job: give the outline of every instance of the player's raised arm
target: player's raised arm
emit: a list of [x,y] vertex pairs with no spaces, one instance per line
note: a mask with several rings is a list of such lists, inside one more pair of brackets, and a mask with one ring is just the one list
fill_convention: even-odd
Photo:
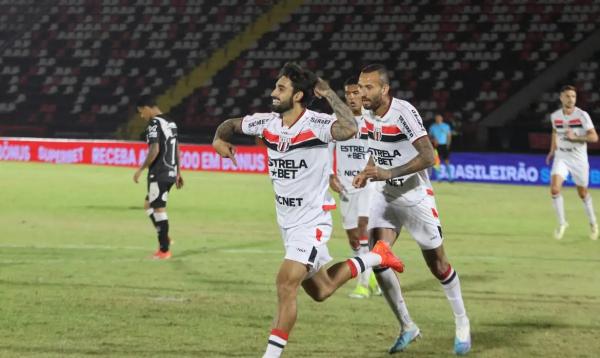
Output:
[[135,183],[138,183],[139,179],[139,178],[145,169],[149,168],[150,166],[158,156],[160,149],[159,144],[160,143],[156,142],[150,144],[148,153],[144,162],[140,168],[135,172],[133,179]]
[[237,163],[235,159],[235,148],[230,142],[233,135],[235,133],[243,134],[242,129],[242,117],[238,118],[232,118],[225,121],[219,125],[216,131],[215,136],[212,143],[213,147],[218,154],[225,158],[228,158],[232,160],[235,166],[237,166]]
[[331,88],[327,82],[320,78],[319,78],[314,90],[316,96],[320,98],[325,98],[333,109],[338,120],[332,124],[331,131],[333,139],[343,141],[351,138],[356,135],[358,128],[351,109],[337,95]]

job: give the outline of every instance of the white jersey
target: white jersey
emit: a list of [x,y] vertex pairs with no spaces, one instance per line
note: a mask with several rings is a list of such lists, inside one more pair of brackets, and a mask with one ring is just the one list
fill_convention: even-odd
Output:
[[[377,116],[373,111],[363,109],[363,116],[368,132],[368,150],[377,166],[387,169],[403,165],[407,163],[417,156],[418,152],[412,144],[416,140],[428,134],[416,109],[408,102],[393,97],[389,107],[382,117]],[[376,182],[376,189],[396,197],[402,196],[413,189],[419,187],[431,187],[426,169],[418,172],[395,178],[382,182]],[[419,196],[426,195],[425,189],[411,194]],[[416,196],[414,200],[420,200]]]
[[366,126],[362,116],[355,116],[358,128],[356,136],[345,141],[335,141],[329,145],[335,147],[335,159],[336,157],[335,173],[343,186],[349,194],[361,191],[361,188],[354,188],[352,184],[354,178],[358,173],[364,169],[368,161],[368,134]]
[[555,154],[556,158],[562,158],[576,160],[587,161],[587,143],[572,142],[565,139],[566,137],[566,131],[569,127],[573,131],[576,136],[585,136],[587,131],[594,128],[592,121],[588,113],[577,107],[574,110],[570,115],[566,115],[561,108],[551,114],[551,120],[553,129],[556,131],[556,142],[557,150]]
[[242,130],[244,134],[259,136],[268,148],[268,158],[269,174],[273,184],[275,195],[275,201],[278,225],[284,229],[310,223],[322,216],[323,212],[335,209],[335,202],[328,191],[331,168],[328,152],[328,143],[332,141],[331,128],[336,119],[331,115],[316,112],[306,109],[291,127],[284,126],[280,114],[276,113],[258,113],[243,117],[242,122]]

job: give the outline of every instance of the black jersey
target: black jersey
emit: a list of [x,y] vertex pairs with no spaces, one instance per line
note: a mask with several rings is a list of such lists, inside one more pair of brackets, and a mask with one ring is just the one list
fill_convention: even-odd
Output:
[[146,140],[149,145],[155,143],[159,143],[159,154],[149,167],[148,176],[148,181],[169,182],[176,182],[178,162],[177,150],[178,146],[177,133],[177,127],[175,123],[169,121],[161,115],[151,119],[146,130]]

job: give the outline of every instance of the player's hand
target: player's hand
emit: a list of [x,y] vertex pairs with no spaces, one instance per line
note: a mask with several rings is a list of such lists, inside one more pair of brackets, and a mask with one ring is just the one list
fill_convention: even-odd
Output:
[[227,142],[220,139],[215,139],[212,144],[215,150],[220,156],[224,158],[228,158],[232,160],[233,164],[237,167],[237,163],[235,157],[235,148],[232,144]]
[[565,138],[570,141],[573,141],[578,138],[577,137],[571,128],[568,128],[565,133]]
[[314,89],[315,96],[319,98],[323,98],[326,94],[328,92],[332,90],[328,83],[321,78],[319,77],[315,86]]
[[137,169],[133,177],[133,181],[136,183],[140,182],[139,181],[139,178],[141,175],[143,171],[141,169]]
[[329,180],[329,184],[331,189],[335,192],[339,194],[345,191],[345,189],[341,183],[339,179],[336,175],[330,175]]
[[184,185],[184,181],[181,175],[178,174],[176,178],[176,180],[175,185],[177,189],[181,189]]
[[549,152],[547,156],[545,161],[547,165],[551,165],[550,164],[554,155],[554,151],[550,151],[552,152]]
[[358,173],[353,179],[353,184],[352,182],[353,187],[357,188],[361,188],[365,187],[368,181],[368,179],[364,174],[363,172]]

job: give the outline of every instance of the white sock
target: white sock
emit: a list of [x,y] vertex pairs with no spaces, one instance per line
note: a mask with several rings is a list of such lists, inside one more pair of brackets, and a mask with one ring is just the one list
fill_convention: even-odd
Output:
[[281,355],[286,344],[287,344],[288,336],[285,332],[277,329],[272,329],[269,337],[267,347],[263,358],[279,358]]
[[399,322],[401,327],[410,326],[413,322],[410,316],[402,294],[399,280],[393,270],[387,268],[382,270],[378,269],[375,270],[375,274],[382,293]]
[[586,213],[588,217],[590,224],[593,225],[597,223],[597,222],[593,206],[592,196],[588,193],[586,197],[582,199]]
[[[369,285],[369,279],[372,272],[372,267],[371,269],[370,267],[365,269],[365,271],[358,275],[358,283],[364,287],[368,287]],[[367,237],[360,239],[360,246],[358,250],[357,251],[357,256],[366,254],[369,252],[369,248],[368,239]]]
[[558,194],[558,195],[552,197],[553,202],[553,206],[555,210],[559,224],[560,225],[561,225],[565,224],[566,220],[565,221],[564,203],[562,195]]
[[459,278],[457,272],[455,272],[453,268],[449,266],[449,268],[446,274],[444,279],[440,281],[454,314],[456,324],[459,325],[468,324],[468,319],[466,313],[462,296]]

